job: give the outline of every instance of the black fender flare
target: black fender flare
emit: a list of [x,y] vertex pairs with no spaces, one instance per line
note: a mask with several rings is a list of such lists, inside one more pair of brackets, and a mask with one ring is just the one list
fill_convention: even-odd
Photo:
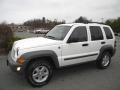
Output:
[[113,56],[115,52],[115,50],[112,45],[104,45],[106,46],[102,46],[100,49],[99,55],[97,59],[98,61],[100,59],[103,53],[103,52],[108,51],[110,51],[111,56]]
[[59,63],[57,54],[53,51],[49,50],[43,50],[39,51],[36,51],[24,53],[24,54],[20,56],[22,57],[27,61],[25,62],[30,62],[28,61],[32,60],[36,58],[47,57],[51,57],[54,63],[56,68],[59,68]]

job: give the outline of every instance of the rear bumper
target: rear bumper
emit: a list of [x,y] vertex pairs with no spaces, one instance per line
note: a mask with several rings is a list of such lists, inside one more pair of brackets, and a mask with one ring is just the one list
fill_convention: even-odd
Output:
[[[24,71],[24,66],[22,65],[17,64],[12,58],[9,52],[8,59],[5,61],[7,62],[7,66],[9,66],[12,71],[22,74]],[[20,68],[20,70],[17,69]]]

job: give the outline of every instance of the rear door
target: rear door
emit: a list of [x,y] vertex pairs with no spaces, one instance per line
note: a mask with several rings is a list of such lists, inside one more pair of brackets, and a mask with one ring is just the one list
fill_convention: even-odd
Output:
[[[91,39],[90,44],[91,48],[91,52],[98,54],[99,54],[100,50],[101,47],[106,44],[105,39],[103,35],[103,32],[100,26],[89,26],[89,28]],[[96,58],[97,60],[97,57]]]

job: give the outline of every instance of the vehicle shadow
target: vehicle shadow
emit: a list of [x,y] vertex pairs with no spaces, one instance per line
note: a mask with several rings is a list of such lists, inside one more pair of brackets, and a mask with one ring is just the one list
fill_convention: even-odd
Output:
[[79,75],[83,73],[86,73],[87,71],[87,73],[95,70],[99,70],[96,68],[96,66],[95,62],[89,62],[81,64],[80,64],[67,67],[62,68],[58,70],[55,70],[55,71],[52,81],[53,82],[60,79],[61,79],[63,82],[65,78],[68,77],[72,77],[73,75],[73,77],[77,75]]

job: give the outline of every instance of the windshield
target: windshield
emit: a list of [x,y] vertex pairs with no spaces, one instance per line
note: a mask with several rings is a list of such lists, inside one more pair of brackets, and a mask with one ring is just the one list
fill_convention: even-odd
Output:
[[46,34],[46,38],[48,38],[56,40],[63,40],[64,39],[66,35],[69,31],[71,27],[72,26],[55,26],[53,29]]

